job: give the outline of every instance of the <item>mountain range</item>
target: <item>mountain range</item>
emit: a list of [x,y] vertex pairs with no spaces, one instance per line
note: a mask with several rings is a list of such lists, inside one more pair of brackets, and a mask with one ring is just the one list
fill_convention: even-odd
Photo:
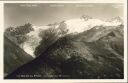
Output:
[[19,67],[13,72],[5,77],[5,79],[57,79],[123,79],[124,74],[123,71],[124,50],[123,37],[123,29],[124,27],[122,22],[121,19],[114,18],[110,21],[103,21],[98,19],[94,19],[85,16],[79,19],[73,19],[65,21],[59,22],[61,23],[50,24],[46,26],[36,27],[38,26],[33,26],[34,30],[26,34],[30,37],[27,42],[24,43],[24,47],[23,50],[29,54],[33,54],[35,50],[36,47],[40,45],[41,38],[45,37],[47,35],[41,35],[41,37],[39,36],[40,32],[44,32],[48,29],[51,28],[55,29],[56,32],[58,36],[57,35],[56,41],[52,42],[52,44],[49,44],[47,48],[46,49],[42,49],[42,53],[34,59]]

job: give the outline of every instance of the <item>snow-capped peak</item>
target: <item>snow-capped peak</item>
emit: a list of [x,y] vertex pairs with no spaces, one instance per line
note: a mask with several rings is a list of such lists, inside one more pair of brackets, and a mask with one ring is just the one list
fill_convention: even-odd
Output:
[[121,22],[114,21],[110,22],[106,21],[108,22],[98,19],[89,19],[85,21],[86,20],[80,19],[70,19],[72,20],[67,20],[65,23],[67,24],[68,32],[69,33],[77,33],[75,32],[80,33],[82,32],[90,29],[94,27],[95,26],[117,26],[121,24]]
[[122,22],[122,19],[118,16],[113,18],[112,17],[111,21],[115,21]]
[[82,15],[81,18],[82,20],[87,21],[88,20],[93,18],[87,15]]
[[112,18],[107,20],[107,22],[117,23],[121,23],[119,24],[123,23],[123,19],[122,21],[121,17],[117,16],[118,17],[114,17]]

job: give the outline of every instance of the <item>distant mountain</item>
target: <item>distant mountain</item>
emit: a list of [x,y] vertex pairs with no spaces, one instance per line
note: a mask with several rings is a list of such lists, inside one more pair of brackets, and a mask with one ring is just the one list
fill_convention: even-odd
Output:
[[22,49],[8,38],[9,37],[4,36],[4,72],[5,76],[11,73],[13,73],[11,72],[17,69],[17,68],[26,63],[34,59]]
[[[85,31],[80,32],[76,34],[72,33],[66,35],[61,37],[54,43],[49,47],[38,57],[26,64],[20,67],[5,78],[8,79],[30,79],[34,78],[41,79],[47,78],[46,79],[54,78],[73,79],[123,79],[124,74],[123,69],[123,60],[124,60],[123,56],[124,52],[123,37],[123,25],[109,26],[97,25]],[[73,22],[73,21],[71,23],[75,24]],[[80,26],[77,28],[81,28]],[[77,23],[76,20],[75,23]],[[79,26],[79,21],[78,24]]]
[[115,23],[113,22],[118,23],[123,23],[123,19],[122,21],[121,17],[117,16],[118,17],[114,17],[108,20],[108,22],[110,22]]

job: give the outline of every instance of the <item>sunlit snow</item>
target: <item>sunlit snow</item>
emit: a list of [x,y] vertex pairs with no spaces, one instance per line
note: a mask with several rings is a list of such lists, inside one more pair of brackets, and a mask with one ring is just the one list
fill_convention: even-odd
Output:
[[85,21],[81,19],[73,19],[66,21],[67,27],[69,31],[68,33],[74,33],[75,32],[80,33],[84,31],[88,30],[94,27],[95,26],[101,26],[99,25],[106,26],[117,26],[121,24],[121,23],[116,21],[108,22],[103,21],[98,19],[90,19],[86,21]]

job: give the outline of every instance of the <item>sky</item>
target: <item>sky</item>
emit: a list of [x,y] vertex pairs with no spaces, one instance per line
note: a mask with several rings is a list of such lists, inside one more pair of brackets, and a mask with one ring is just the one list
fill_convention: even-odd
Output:
[[94,18],[103,19],[103,20],[110,19],[114,17],[119,16],[123,18],[123,4],[119,3],[6,3],[4,6],[4,18],[5,28],[10,27],[8,26],[13,26],[13,27],[22,25],[28,22],[31,23],[36,26],[41,26],[46,25],[57,22],[62,22],[60,21],[72,19],[79,18],[83,15],[88,15]]

